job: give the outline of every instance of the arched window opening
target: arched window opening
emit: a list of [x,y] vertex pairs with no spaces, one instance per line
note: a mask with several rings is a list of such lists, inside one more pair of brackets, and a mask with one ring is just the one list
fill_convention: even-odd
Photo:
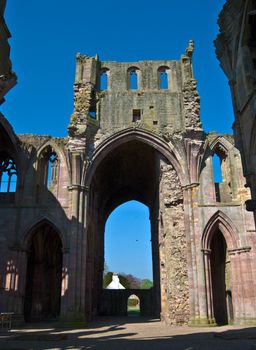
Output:
[[222,177],[221,165],[221,161],[220,157],[216,154],[214,154],[213,158],[212,156],[213,167],[213,171],[214,183],[215,187],[216,201],[219,202],[221,201],[220,192],[220,184],[223,182]]
[[108,218],[105,228],[105,264],[103,276],[103,287],[105,288],[111,283],[113,272],[117,273],[120,284],[126,289],[132,289],[151,288],[153,284],[152,279],[152,256],[151,237],[149,215],[148,207],[136,201],[129,201],[115,209]]
[[49,155],[48,163],[47,180],[47,187],[50,189],[51,186],[56,184],[57,183],[58,167],[58,158],[56,153],[55,152],[51,152]]
[[216,200],[218,202],[228,202],[232,199],[231,172],[229,161],[228,157],[226,152],[222,146],[218,146],[215,150],[212,158],[213,176],[215,188]]
[[138,296],[134,294],[133,294],[131,295],[130,295],[127,301],[127,315],[133,317],[140,316],[140,300]]
[[90,118],[96,120],[97,118],[97,112],[96,95],[95,90],[93,90],[91,94],[91,98],[89,110],[89,114]]
[[49,189],[53,189],[53,187],[57,184],[58,180],[59,166],[59,161],[57,153],[49,146],[42,153],[40,159],[40,164],[39,168],[40,176],[42,180],[42,184],[48,188]]
[[138,70],[134,69],[131,69],[129,72],[129,89],[133,90],[137,90],[138,88]]
[[163,89],[164,90],[169,88],[169,81],[168,83],[169,77],[169,68],[164,67],[160,67],[158,70],[158,77],[159,89]]
[[19,279],[18,270],[14,264],[12,260],[11,260],[7,262],[6,272],[5,283],[5,290],[8,291],[17,291],[18,289],[18,285]]
[[228,254],[226,242],[222,233],[218,229],[214,234],[211,243],[211,271],[213,303],[213,308],[215,321],[219,325],[227,324],[232,322],[233,316],[232,296],[231,291],[231,275],[230,262]]
[[166,71],[164,70],[165,71],[161,71],[160,74],[160,89],[168,89],[168,76]]
[[10,156],[5,153],[1,153],[0,156],[0,192],[14,192],[16,191],[17,181],[17,170],[16,165],[14,161]]
[[101,72],[100,79],[100,90],[102,90],[103,91],[108,89],[108,77],[109,71],[107,69],[103,69]]

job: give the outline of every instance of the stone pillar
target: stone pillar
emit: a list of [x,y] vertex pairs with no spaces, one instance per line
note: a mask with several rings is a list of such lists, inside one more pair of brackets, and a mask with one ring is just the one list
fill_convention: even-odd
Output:
[[187,242],[188,269],[189,283],[189,300],[190,312],[189,325],[197,325],[208,324],[205,287],[203,259],[198,248],[201,244],[201,239],[198,230],[198,222],[199,222],[197,210],[198,192],[198,184],[192,184],[183,188],[184,194],[185,221]]
[[69,257],[64,253],[63,265],[63,269],[67,267],[67,271],[63,271],[68,277],[68,288],[67,293],[68,297],[68,301],[65,301],[61,309],[62,318],[65,318],[75,320],[85,320],[85,289],[86,267],[86,219],[87,191],[82,185],[73,185],[68,188],[71,192],[72,203],[71,224],[70,247]]
[[71,209],[70,214],[70,246],[69,255],[64,252],[63,259],[63,272],[62,291],[63,305],[61,305],[61,316],[63,319],[80,320],[85,320],[85,284],[86,262],[86,221],[87,199],[87,189],[82,184],[83,178],[88,164],[84,159],[86,139],[82,137],[78,138],[70,138],[67,147],[70,153],[71,167],[71,177],[72,185],[68,188],[70,192]]
[[159,230],[160,275],[161,287],[161,318],[169,324],[178,325],[187,324],[189,317],[189,293],[188,272],[187,249],[187,241],[185,232],[184,217],[183,195],[180,183],[176,172],[172,165],[166,163],[161,160],[160,200],[161,224]]
[[216,323],[215,324],[213,305],[212,285],[211,266],[211,262],[210,258],[211,250],[209,249],[202,249],[204,263],[205,281],[205,292],[200,294],[203,296],[203,297],[205,301],[207,309],[206,311],[207,311],[205,315],[206,321],[210,324],[215,325]]

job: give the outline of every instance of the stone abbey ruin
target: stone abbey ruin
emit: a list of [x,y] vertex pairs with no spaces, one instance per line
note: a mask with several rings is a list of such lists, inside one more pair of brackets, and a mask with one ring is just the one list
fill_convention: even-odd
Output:
[[[256,323],[256,240],[254,216],[245,209],[245,201],[251,198],[245,185],[240,154],[231,135],[204,132],[200,119],[200,101],[192,68],[193,42],[191,41],[180,60],[124,62],[104,62],[98,58],[78,54],[74,87],[74,111],[71,117],[66,139],[35,135],[16,135],[7,120],[1,115],[0,124],[1,189],[0,198],[0,310],[13,311],[18,318],[33,321],[59,318],[65,320],[91,320],[95,315],[110,314],[124,315],[128,298],[133,291],[106,292],[102,288],[102,277],[104,266],[104,229],[107,218],[116,207],[129,200],[137,200],[148,206],[150,213],[154,287],[139,294],[144,315],[160,318],[170,325],[244,324]],[[220,158],[222,182],[214,182],[213,156]],[[1,84],[8,82],[7,77]]]

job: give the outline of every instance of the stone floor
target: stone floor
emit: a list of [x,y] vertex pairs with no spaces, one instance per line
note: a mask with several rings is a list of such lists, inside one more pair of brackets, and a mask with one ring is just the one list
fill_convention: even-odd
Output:
[[78,328],[49,324],[28,325],[24,328],[12,330],[10,333],[0,333],[0,349],[19,350],[28,349],[81,349],[118,350],[142,350],[146,349],[155,350],[240,350],[247,350],[256,349],[256,327],[239,327],[229,326],[210,328],[172,327],[164,325],[156,320],[149,320],[129,317],[131,318],[100,318],[96,321],[85,328]]

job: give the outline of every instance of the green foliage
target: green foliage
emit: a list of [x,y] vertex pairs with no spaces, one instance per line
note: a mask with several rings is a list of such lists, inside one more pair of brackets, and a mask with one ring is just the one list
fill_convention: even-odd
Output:
[[151,280],[147,279],[143,279],[141,282],[140,287],[140,289],[149,289],[153,287],[153,282]]
[[130,299],[129,297],[128,302],[128,307],[134,307],[138,305],[139,304],[139,300],[137,299],[131,299],[133,298]]
[[127,289],[130,289],[131,287],[130,281],[126,278],[126,276],[121,275],[117,275],[119,276],[119,280],[122,285]]
[[108,273],[104,274],[103,279],[103,288],[105,288],[111,283],[112,279],[112,277],[113,273],[111,272],[106,272]]

